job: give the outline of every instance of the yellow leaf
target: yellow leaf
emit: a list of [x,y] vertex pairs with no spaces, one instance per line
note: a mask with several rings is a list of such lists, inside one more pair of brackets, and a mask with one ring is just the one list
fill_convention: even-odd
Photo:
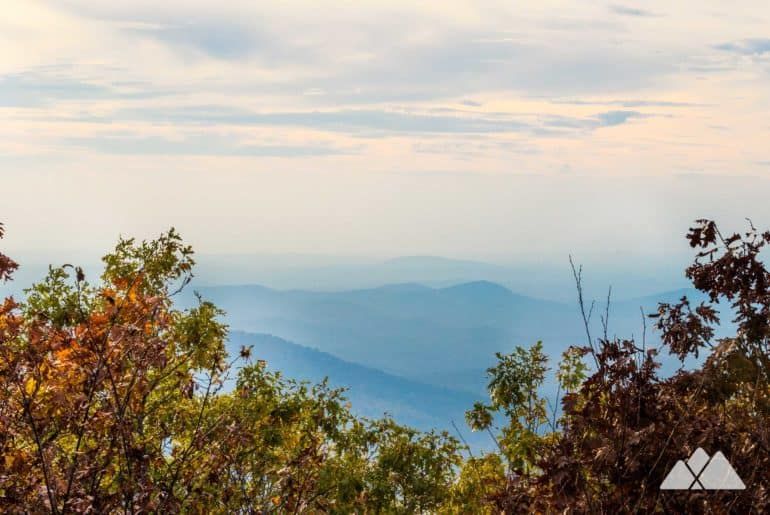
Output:
[[25,390],[28,395],[32,395],[35,390],[37,384],[35,380],[32,378],[28,378],[25,383]]
[[281,501],[281,500],[280,496],[274,496],[271,500],[274,505],[276,506],[280,505]]

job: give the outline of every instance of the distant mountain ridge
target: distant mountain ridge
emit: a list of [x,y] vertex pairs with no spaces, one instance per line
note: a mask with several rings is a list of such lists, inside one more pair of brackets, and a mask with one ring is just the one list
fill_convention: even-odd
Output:
[[[202,255],[198,256],[196,271],[199,285],[261,284],[281,290],[298,289],[317,291],[336,291],[374,288],[386,284],[416,283],[438,287],[478,280],[494,282],[535,297],[565,301],[573,298],[574,285],[567,257],[558,263],[523,262],[506,264],[426,255],[404,256],[381,260],[369,258],[351,258],[327,256],[292,255]],[[675,286],[686,284],[681,275],[681,267],[633,263],[626,269],[602,265],[586,266],[585,277],[587,290],[595,289],[598,296],[611,283],[624,298],[643,296]]]
[[[556,358],[568,345],[585,345],[585,333],[577,305],[527,297],[491,281],[479,280],[438,288],[415,283],[392,284],[373,288],[336,291],[279,290],[257,285],[200,287],[200,293],[227,311],[227,321],[233,329],[256,333],[266,333],[316,348],[344,360],[381,370],[387,373],[476,393],[483,390],[483,370],[494,362],[494,352],[509,352],[517,345],[530,345],[541,339],[548,353]],[[686,292],[696,301],[702,298],[690,290],[674,290],[657,295],[625,301],[612,301],[610,315],[610,336],[641,336],[643,324],[640,306],[647,314],[655,311],[658,299],[673,302]],[[603,311],[604,299],[598,299],[592,321],[596,337],[601,331],[598,313]],[[646,321],[648,344],[656,343],[652,321]],[[427,367],[438,353],[442,358]],[[193,300],[188,292],[188,303]]]
[[[270,334],[315,348],[344,360],[412,379],[475,393],[484,392],[484,370],[494,362],[494,352],[509,352],[517,345],[530,345],[542,339],[547,349],[556,355],[566,346],[580,342],[581,323],[575,306],[537,299],[514,293],[504,286],[488,281],[473,281],[441,288],[409,283],[334,292],[295,290],[277,290],[258,285],[206,287],[199,288],[200,292],[227,312],[227,321],[234,330]],[[188,291],[188,302],[193,302]]]

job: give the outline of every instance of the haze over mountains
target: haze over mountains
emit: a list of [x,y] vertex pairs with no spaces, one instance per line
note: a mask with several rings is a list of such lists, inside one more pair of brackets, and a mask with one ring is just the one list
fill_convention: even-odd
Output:
[[[567,255],[555,261],[544,262],[504,261],[494,263],[432,256],[407,256],[390,259],[380,259],[306,255],[204,255],[199,255],[196,276],[198,285],[257,284],[281,290],[294,289],[335,291],[374,288],[389,284],[414,283],[439,287],[480,280],[495,282],[517,292],[539,298],[572,302],[575,297],[573,280]],[[617,259],[586,263],[585,286],[599,295],[605,294],[608,285],[612,285],[621,298],[633,298],[687,286],[682,273],[688,261],[659,263],[617,256]]]
[[[477,385],[457,381],[458,375],[471,370],[483,370],[494,361],[494,352],[508,352],[516,345],[529,345],[541,339],[547,352],[558,355],[566,346],[585,343],[584,328],[576,305],[543,300],[517,294],[500,285],[485,281],[475,281],[438,289],[414,283],[389,285],[377,288],[334,292],[295,290],[277,290],[256,285],[201,287],[196,290],[227,311],[227,322],[236,330],[271,334],[330,353],[340,358],[406,377],[478,391]],[[674,301],[689,291],[680,290],[647,297],[611,303],[609,332],[620,335],[642,335],[641,306],[648,313],[653,311],[659,301]],[[600,328],[599,317],[602,302],[595,307],[593,329],[598,336]],[[650,343],[655,339],[650,330]]]
[[[528,346],[541,339],[554,367],[561,352],[570,345],[585,345],[585,331],[576,302],[557,302],[519,294],[499,284],[484,279],[445,286],[431,286],[417,282],[389,284],[373,288],[326,291],[303,289],[280,290],[259,285],[200,286],[195,289],[227,312],[226,320],[233,330],[232,353],[242,345],[254,345],[254,357],[267,360],[269,366],[295,378],[316,381],[328,376],[332,385],[348,388],[355,411],[373,417],[388,412],[398,420],[425,429],[434,428],[452,430],[452,420],[463,427],[463,413],[477,400],[485,400],[486,368],[495,363],[495,352],[510,352],[517,345]],[[696,302],[704,298],[694,290],[680,289],[610,303],[608,335],[642,338],[643,326],[641,308],[646,314],[654,311],[658,302],[674,302],[686,294]],[[591,327],[594,336],[601,335],[605,298],[595,304]],[[658,345],[657,335],[648,319],[645,337],[647,346]],[[679,364],[664,354],[664,369],[671,373]],[[476,446],[489,444],[482,435],[465,435]],[[191,290],[179,302],[184,305],[193,302]],[[553,381],[549,381],[545,394],[553,397]]]
[[[379,262],[359,262],[309,256],[264,257],[253,259],[247,256],[216,257],[201,256],[193,284],[177,299],[181,307],[195,303],[194,289],[226,311],[226,321],[232,329],[230,351],[235,352],[243,345],[254,345],[254,359],[266,359],[269,367],[293,378],[316,381],[328,376],[332,385],[347,388],[355,410],[364,415],[379,416],[387,411],[400,421],[425,429],[450,429],[453,420],[463,427],[463,413],[476,400],[485,400],[486,368],[495,363],[495,352],[509,352],[517,345],[529,346],[540,339],[554,362],[568,345],[585,345],[586,334],[575,299],[574,282],[567,262],[561,271],[544,265],[512,266],[429,257],[407,257]],[[642,337],[642,307],[645,313],[653,313],[659,301],[674,302],[685,294],[698,301],[703,296],[681,287],[685,280],[649,266],[645,272],[621,274],[618,269],[594,267],[586,268],[586,299],[597,299],[591,329],[595,337],[600,334],[608,283],[614,285],[609,320],[609,335]],[[4,286],[1,293],[20,293],[21,288],[42,277],[46,267],[35,264],[21,268],[18,281]],[[648,320],[646,337],[647,345],[656,345],[657,338]],[[465,434],[473,445],[484,445],[485,437]],[[99,269],[98,265],[86,266],[87,276],[93,280]],[[676,361],[664,356],[664,367],[669,371],[676,369]]]
[[578,343],[575,337],[580,335],[580,322],[571,306],[518,295],[495,283],[480,281],[442,288],[433,288],[416,284],[387,285],[379,288],[336,292],[316,292],[300,290],[281,291],[258,286],[201,287],[199,292],[227,311],[227,322],[236,330],[272,334],[331,354],[343,359],[416,380],[479,392],[483,383],[483,370],[493,362],[495,351],[509,351],[516,344],[528,345],[542,338],[547,349],[556,352],[568,343]]
[[[297,289],[316,291],[335,291],[376,288],[388,284],[415,283],[438,287],[483,280],[497,283],[514,291],[538,298],[570,303],[575,299],[574,283],[567,255],[555,261],[543,262],[510,261],[488,262],[429,256],[406,256],[389,259],[301,254],[202,254],[196,254],[195,287],[210,286],[256,284],[280,290]],[[665,263],[619,256],[615,260],[585,262],[585,289],[598,298],[606,293],[607,286],[612,285],[618,299],[639,297],[688,286],[682,271],[689,261],[674,259]],[[82,266],[88,277],[95,278],[101,271],[100,255],[84,251],[58,251],[54,254],[37,251],[23,251],[12,254],[21,265],[13,282],[0,286],[0,291],[19,293],[46,273],[52,255],[56,255],[56,264],[70,263]]]

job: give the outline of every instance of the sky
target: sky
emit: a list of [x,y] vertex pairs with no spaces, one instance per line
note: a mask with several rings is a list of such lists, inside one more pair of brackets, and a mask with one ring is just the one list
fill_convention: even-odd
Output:
[[716,218],[731,229],[744,229],[744,216],[770,228],[770,150],[770,6],[764,1],[599,2],[595,1],[343,1],[135,0],[130,2],[4,0],[0,27],[0,219],[8,227],[3,249],[18,257],[71,252],[98,253],[113,244],[119,234],[149,237],[173,225],[203,253],[286,253],[381,257],[424,254],[498,261],[562,261],[568,253],[598,262],[665,262],[688,253],[683,235],[696,217]]

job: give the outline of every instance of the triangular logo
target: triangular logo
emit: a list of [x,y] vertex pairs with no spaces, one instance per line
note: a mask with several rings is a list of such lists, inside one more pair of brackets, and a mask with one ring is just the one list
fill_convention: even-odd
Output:
[[745,485],[735,470],[722,453],[718,451],[712,458],[698,478],[706,490],[741,490],[745,489]]
[[745,485],[735,470],[720,450],[713,457],[709,458],[708,454],[699,447],[686,462],[678,460],[660,486],[661,490],[745,490]]
[[666,477],[660,487],[661,490],[687,490],[695,482],[695,478],[685,463],[681,460],[679,460]]

